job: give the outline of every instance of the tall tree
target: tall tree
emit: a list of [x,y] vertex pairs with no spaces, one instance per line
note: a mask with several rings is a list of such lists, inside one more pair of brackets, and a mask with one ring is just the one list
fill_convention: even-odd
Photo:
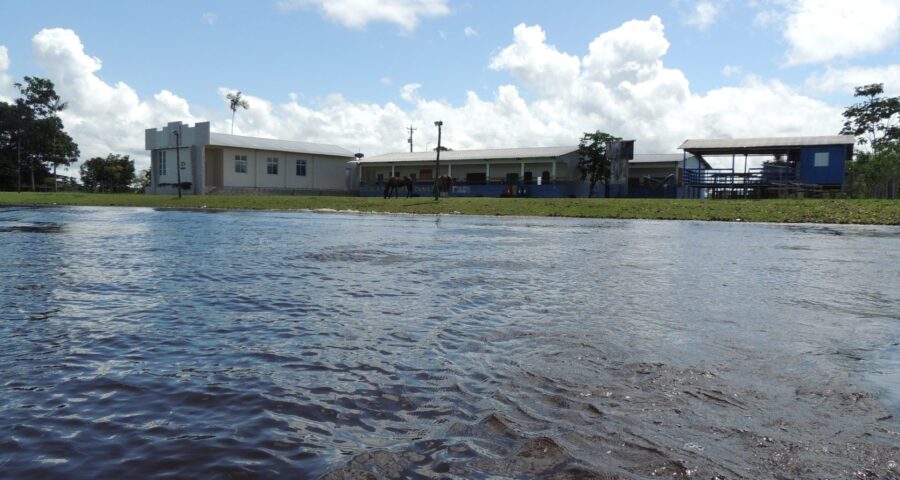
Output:
[[[55,91],[55,87],[52,81],[36,77],[25,76],[24,83],[15,83],[21,96],[14,103],[0,105],[0,154],[5,158],[2,163],[7,166],[11,163],[15,164],[17,190],[21,188],[21,175],[23,166],[27,166],[31,181],[32,191],[36,190],[37,180],[49,175],[48,164],[54,165],[54,169],[60,165],[72,163],[78,154],[77,146],[64,131],[64,126],[57,114],[67,107]],[[8,184],[10,176],[5,167],[0,175],[7,176],[1,183]],[[15,162],[9,161],[14,151]]]
[[900,145],[900,97],[884,97],[883,84],[879,83],[856,87],[854,96],[863,100],[845,109],[843,115],[845,122],[840,133],[856,135],[861,144],[867,144],[872,148],[872,152],[876,154],[884,144]]
[[577,167],[581,174],[581,180],[589,179],[589,187],[588,198],[592,197],[596,184],[602,180],[608,186],[608,182],[610,171],[610,164],[606,155],[607,145],[609,143],[621,140],[621,138],[598,130],[592,133],[586,131],[579,143],[579,147],[578,151],[580,158]]
[[856,196],[869,197],[896,198],[900,197],[900,97],[884,97],[883,84],[878,83],[856,87],[854,96],[863,100],[847,108],[843,114],[845,122],[841,133],[856,135],[860,144],[870,145],[871,150],[859,152],[854,160],[847,165],[847,184],[851,193]]
[[20,112],[15,103],[0,102],[0,189],[12,189],[16,188],[16,178],[20,172],[20,168],[16,161],[20,127]]
[[106,158],[98,157],[91,158],[83,163],[80,168],[80,172],[85,189],[92,192],[117,193],[129,192],[135,179],[134,161],[127,155],[110,154]]
[[52,166],[53,189],[57,191],[57,171],[59,166],[67,166],[76,161],[79,154],[79,149],[72,139],[63,129],[62,121],[56,115],[36,120],[32,123],[32,127],[28,133],[28,143],[31,148],[31,161],[42,167],[48,165]]
[[230,101],[230,108],[233,113],[232,119],[231,134],[233,134],[234,124],[235,115],[238,108],[247,109],[249,108],[249,104],[246,99],[242,98],[242,92],[238,91],[235,93],[230,93],[225,96]]

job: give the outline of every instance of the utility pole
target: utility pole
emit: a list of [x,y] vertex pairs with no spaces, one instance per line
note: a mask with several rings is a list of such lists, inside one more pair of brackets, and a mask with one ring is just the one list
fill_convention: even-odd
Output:
[[413,128],[411,125],[406,129],[409,133],[409,137],[408,141],[411,154],[413,151],[413,132],[417,130],[417,128]]
[[434,196],[434,200],[438,201],[440,192],[439,191],[438,181],[440,176],[440,164],[441,142],[441,129],[443,122],[439,120],[433,123],[438,127],[438,139],[436,151],[436,166],[434,176],[433,174],[434,186],[433,190]]
[[180,125],[178,130],[174,130],[173,133],[176,138],[176,162],[177,182],[178,198],[181,199],[182,195],[181,189],[182,189],[180,172],[181,168],[180,157],[180,135],[181,137]]

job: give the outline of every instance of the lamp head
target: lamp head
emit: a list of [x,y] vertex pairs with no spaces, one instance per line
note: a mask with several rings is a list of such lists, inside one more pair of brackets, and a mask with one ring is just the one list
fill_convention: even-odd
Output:
[[443,122],[439,120],[440,121],[436,121],[435,120],[434,125],[439,127],[443,125]]

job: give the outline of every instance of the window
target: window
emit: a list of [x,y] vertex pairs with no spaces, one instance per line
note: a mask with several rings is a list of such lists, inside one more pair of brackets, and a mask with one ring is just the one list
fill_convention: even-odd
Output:
[[828,167],[829,163],[829,152],[817,152],[814,156],[814,167]]
[[377,176],[376,183],[380,183],[379,184],[384,182],[384,174],[382,173],[378,173]]
[[235,162],[234,169],[235,173],[247,173],[247,155],[235,155]]
[[278,175],[278,164],[279,158],[267,157],[267,174],[274,175]]
[[306,160],[302,160],[298,159],[297,161],[296,159],[296,175],[299,176],[306,176],[307,172],[306,168],[307,164]]
[[432,180],[432,170],[430,169],[420,169],[419,174],[419,178],[422,180]]
[[159,176],[165,176],[166,174],[166,151],[162,150],[164,151],[160,151],[159,160]]

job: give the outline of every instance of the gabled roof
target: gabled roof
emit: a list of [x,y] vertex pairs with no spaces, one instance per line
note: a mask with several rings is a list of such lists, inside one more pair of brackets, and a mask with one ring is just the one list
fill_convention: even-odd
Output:
[[[557,146],[550,147],[511,148],[497,149],[459,150],[442,151],[440,156],[442,161],[486,160],[540,158],[554,158],[578,151],[578,146]],[[427,152],[398,152],[361,158],[360,163],[391,163],[414,162],[435,162],[436,152],[431,151]]]
[[687,139],[678,148],[693,153],[711,155],[737,153],[778,153],[778,149],[793,148],[809,146],[844,145],[854,145],[856,141],[855,137],[851,135],[832,135],[828,136],[780,137],[745,138],[727,139]]
[[326,144],[263,138],[216,133],[211,132],[209,145],[217,146],[283,152],[336,156],[353,158],[354,154],[348,150],[338,146]]

